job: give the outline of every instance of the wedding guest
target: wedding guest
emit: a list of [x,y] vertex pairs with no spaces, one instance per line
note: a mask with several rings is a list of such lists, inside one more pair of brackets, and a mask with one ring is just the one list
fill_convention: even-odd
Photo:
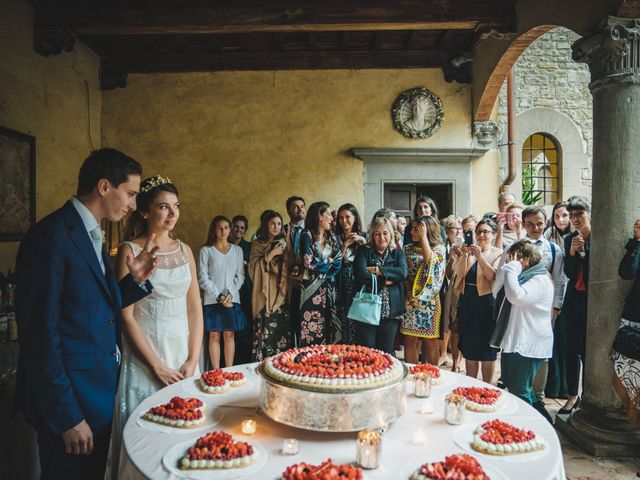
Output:
[[393,241],[394,248],[401,248],[402,242],[400,238],[400,234],[398,230],[398,222],[397,217],[395,212],[385,207],[378,210],[374,215],[372,219],[371,224],[378,218],[387,218],[391,224],[394,230]]
[[246,322],[241,306],[240,288],[244,281],[244,266],[243,253],[240,247],[229,242],[231,223],[229,219],[223,216],[215,216],[211,222],[206,243],[200,250],[198,268],[199,283],[204,292],[204,315],[205,331],[209,333],[209,355],[213,369],[220,368],[220,344],[221,334],[224,339],[224,360],[226,368],[233,365],[235,352],[235,332],[245,328]]
[[[116,272],[117,278],[123,278],[127,273],[126,260],[131,255],[138,255],[153,237],[157,247],[158,268],[150,280],[154,286],[152,293],[135,304],[122,310],[124,342],[113,429],[111,466],[113,479],[119,478],[118,473],[123,428],[131,412],[145,399],[165,386],[194,375],[198,370],[198,364],[203,334],[203,316],[195,262],[191,249],[172,235],[181,214],[177,187],[168,179],[158,175],[143,180],[137,199],[137,209],[128,219],[124,237],[126,241],[119,248]],[[128,462],[121,467],[131,468]],[[121,470],[121,476],[126,476],[126,472]]]
[[[530,206],[525,208],[522,214],[527,239],[537,248],[541,255],[542,263],[550,275],[554,288],[554,295],[552,309],[548,314],[553,326],[561,310],[563,302],[567,279],[564,273],[564,255],[558,246],[546,239],[543,234],[547,219],[545,210],[539,206]],[[549,361],[547,357],[541,364],[533,383],[533,389],[538,399],[543,403],[545,395],[545,389],[547,382]]]
[[400,329],[400,333],[404,335],[405,355],[405,361],[409,363],[418,363],[420,350],[423,354],[423,360],[437,366],[440,354],[438,340],[441,336],[441,310],[440,291],[444,277],[446,262],[446,249],[441,240],[438,222],[433,217],[423,216],[412,220],[412,243],[404,247],[408,271],[408,275],[405,288],[406,296],[406,311],[403,317]]
[[282,229],[283,221],[281,215],[277,212],[268,210],[261,217],[261,224],[256,234],[257,239],[252,242],[251,256],[249,264],[249,274],[253,282],[252,304],[254,321],[253,348],[253,361],[261,361],[265,358],[281,352],[291,347],[292,343],[292,335],[287,296],[288,283],[287,278],[286,257],[287,251]]
[[404,236],[406,232],[407,223],[407,219],[404,215],[400,215],[396,212],[397,221],[398,219],[397,229],[400,235],[400,240],[402,245],[404,245]]
[[492,291],[497,300],[499,307],[497,324],[501,326],[506,319],[506,325],[500,336],[501,362],[501,374],[502,382],[509,391],[534,407],[552,424],[551,418],[545,409],[543,402],[537,396],[533,387],[533,380],[544,359],[549,358],[552,352],[553,336],[550,314],[554,299],[554,287],[542,258],[540,250],[526,238],[512,244],[507,253],[509,261],[498,269]]
[[569,397],[564,405],[557,413],[561,414],[569,414],[580,405],[580,398],[578,394],[580,379],[581,364],[584,378],[584,371],[586,347],[586,336],[587,306],[590,246],[591,220],[591,205],[585,197],[575,196],[568,200],[567,208],[572,226],[574,231],[563,238],[566,251],[564,269],[568,282],[563,309],[567,339],[567,373]]
[[498,212],[507,212],[509,205],[517,203],[516,197],[513,193],[509,192],[501,192],[498,196]]
[[[413,218],[418,218],[424,216],[428,216],[432,217],[439,222],[439,214],[437,206],[435,202],[431,197],[423,196],[417,199],[414,205],[413,214]],[[404,238],[404,245],[411,243],[411,230],[405,231]],[[440,225],[439,229],[442,241],[444,243],[446,239],[446,233],[443,226]]]
[[366,243],[366,235],[363,231],[360,214],[354,205],[348,203],[340,206],[337,212],[336,236],[339,242],[342,259],[342,268],[338,277],[338,313],[342,326],[341,330],[342,338],[333,338],[336,343],[354,344],[355,340],[355,327],[353,322],[347,315],[355,293],[353,288],[354,284],[353,263],[357,246]]
[[131,254],[125,262],[129,274],[117,281],[104,248],[100,226],[102,219],[117,223],[128,213],[135,210],[142,169],[138,162],[118,150],[103,148],[92,152],[83,162],[78,175],[77,193],[59,209],[48,215],[31,227],[20,244],[16,265],[16,317],[20,333],[15,405],[23,411],[26,421],[36,429],[41,476],[47,479],[72,479],[104,478],[118,378],[118,334],[121,310],[148,295],[153,287],[147,280],[154,274],[157,263],[153,238],[135,258]]
[[[470,215],[462,219],[461,224],[461,233],[456,229],[456,238],[451,239],[454,245],[449,248],[449,253],[446,270],[446,274],[448,281],[448,286],[446,303],[444,312],[446,317],[448,314],[448,323],[451,334],[450,341],[452,356],[452,372],[458,372],[462,371],[460,365],[463,359],[459,347],[459,329],[458,325],[459,315],[459,297],[461,292],[455,288],[457,278],[454,267],[457,260],[462,253],[461,248],[464,241],[462,234],[465,231],[475,232],[475,230],[478,220],[474,215]],[[460,237],[460,242],[455,239]]]
[[358,247],[353,263],[356,292],[364,285],[371,292],[372,282],[372,274],[377,276],[378,292],[382,299],[381,318],[378,326],[356,322],[356,344],[379,349],[394,356],[393,343],[405,310],[404,283],[408,274],[406,258],[401,249],[395,248],[394,237],[396,231],[387,217],[378,217],[373,220],[369,229],[369,239],[367,244]]
[[495,246],[506,250],[510,245],[525,237],[526,233],[525,229],[523,228],[522,217],[523,205],[513,203],[508,205],[504,213],[496,214],[498,232],[495,239]]
[[302,263],[300,252],[300,239],[305,227],[306,206],[305,201],[302,197],[293,195],[288,198],[285,205],[290,222],[283,226],[283,231],[284,237],[287,243],[287,254],[285,257],[287,261],[288,295],[289,299],[290,317],[292,325],[294,346],[300,346],[300,308],[301,286],[302,275],[304,270]]
[[247,271],[251,250],[251,243],[243,238],[248,230],[249,224],[247,217],[243,215],[235,215],[231,221],[232,225],[229,237],[229,242],[242,248],[245,271],[244,281],[240,289],[241,306],[246,322],[245,328],[239,331],[235,332],[235,354],[234,363],[239,364],[250,363],[252,359],[253,330],[253,318],[251,301],[252,297],[252,281]]
[[614,388],[627,412],[627,418],[632,425],[640,428],[640,343],[638,339],[640,335],[640,217],[634,222],[634,236],[626,244],[626,252],[619,266],[619,276],[625,280],[634,280],[631,289],[626,297],[619,330],[613,345],[615,374],[613,380]]
[[[450,321],[457,313],[457,304],[458,296],[453,296],[454,289],[452,288],[451,275],[450,269],[445,268],[445,276],[441,290],[442,306],[441,324],[442,334],[442,338],[439,342],[439,354],[438,365],[444,365],[447,360],[447,351],[451,336]],[[450,263],[450,252],[452,248],[460,248],[463,242],[462,231],[461,218],[454,215],[450,215],[443,220],[443,224],[447,237],[445,242],[446,256],[446,268]],[[455,308],[450,307],[455,302]],[[454,358],[454,363],[458,364]]]
[[453,267],[456,274],[456,283],[454,287],[460,292],[458,319],[459,339],[458,346],[464,357],[467,375],[476,378],[481,367],[482,373],[482,378],[486,383],[491,383],[494,375],[497,356],[497,351],[488,344],[493,328],[493,310],[494,298],[491,292],[497,268],[502,254],[502,250],[492,245],[497,229],[496,223],[488,219],[478,221],[475,231],[477,242],[470,245],[463,245],[459,256],[455,251],[450,252],[456,259]]
[[300,301],[300,345],[305,346],[331,342],[333,338],[342,338],[341,323],[338,317],[336,307],[336,292],[335,277],[339,274],[342,263],[342,259],[336,236],[331,230],[332,213],[328,203],[322,201],[313,203],[309,208],[305,221],[306,228],[303,233],[300,240],[300,254],[302,258],[304,268]]
[[544,233],[545,238],[550,241],[559,246],[564,254],[564,236],[571,232],[571,225],[567,208],[567,202],[562,201],[555,204],[552,211],[551,220],[551,225]]

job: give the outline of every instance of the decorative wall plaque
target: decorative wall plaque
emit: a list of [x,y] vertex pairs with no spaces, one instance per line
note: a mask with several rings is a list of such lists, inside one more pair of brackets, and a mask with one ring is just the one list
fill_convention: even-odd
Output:
[[441,100],[428,89],[421,87],[417,87],[401,93],[394,103],[392,109],[392,118],[395,128],[406,137],[416,139],[423,139],[432,136],[440,127],[443,120],[444,114]]

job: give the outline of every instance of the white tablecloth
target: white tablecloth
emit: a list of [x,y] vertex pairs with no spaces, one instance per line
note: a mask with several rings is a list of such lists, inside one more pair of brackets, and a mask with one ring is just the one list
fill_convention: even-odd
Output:
[[[210,430],[222,429],[244,440],[258,443],[267,451],[268,459],[263,469],[247,478],[278,479],[288,465],[302,461],[317,464],[329,458],[338,463],[351,463],[355,461],[355,433],[327,433],[306,431],[282,425],[271,420],[263,413],[256,413],[261,379],[255,372],[255,364],[231,367],[229,371],[242,371],[247,377],[251,384],[220,395],[208,395],[201,393],[197,396],[207,404],[209,415],[213,409],[223,414],[222,421],[210,429],[177,433],[165,433],[148,430],[139,425],[138,418],[151,407],[167,402],[173,396],[192,396],[184,386],[195,379],[188,379],[163,389],[143,402],[133,413],[126,424],[124,431],[125,467],[120,478],[149,478],[154,480],[177,479],[162,466],[162,457],[173,445],[195,439]],[[443,371],[446,386],[434,386],[430,399],[436,408],[433,414],[420,414],[420,407],[425,400],[409,395],[407,399],[407,413],[390,425],[383,438],[381,467],[375,470],[365,470],[365,478],[385,480],[408,477],[402,475],[409,464],[421,463],[421,459],[433,460],[434,455],[442,458],[447,454],[466,452],[454,440],[460,437],[460,430],[496,417],[532,430],[548,444],[544,452],[533,454],[531,460],[523,460],[520,456],[494,457],[474,454],[480,462],[506,479],[529,480],[565,480],[562,453],[558,438],[552,426],[529,405],[510,394],[502,408],[505,413],[479,414],[467,411],[465,425],[458,427],[447,424],[443,419],[444,396],[458,386],[488,386],[482,382],[463,375]],[[283,456],[280,451],[283,438],[298,438],[301,452],[294,456]],[[241,434],[241,420],[254,418],[258,425],[257,433],[249,437]],[[424,445],[415,445],[411,442],[414,431],[420,427],[426,432],[427,440]],[[216,479],[216,472],[210,472],[209,478]]]

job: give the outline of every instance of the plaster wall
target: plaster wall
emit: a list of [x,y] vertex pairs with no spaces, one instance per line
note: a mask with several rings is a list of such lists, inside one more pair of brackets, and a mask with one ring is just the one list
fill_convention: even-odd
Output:
[[[99,88],[99,60],[95,54],[80,44],[76,44],[73,52],[46,58],[33,52],[32,9],[26,1],[0,0],[0,103],[0,125],[34,136],[36,140],[36,216],[38,220],[58,207],[75,192],[78,168],[91,149],[100,147],[101,103],[102,95]],[[19,242],[0,242],[0,271],[5,273],[9,268],[13,269]]]
[[[182,210],[177,235],[196,248],[204,242],[210,220],[216,214],[232,215],[242,213],[249,217],[251,233],[257,227],[260,213],[265,209],[276,209],[286,217],[284,202],[292,194],[302,195],[308,204],[323,199],[335,207],[346,202],[354,203],[362,212],[365,201],[363,162],[351,156],[349,149],[353,147],[444,148],[467,148],[471,143],[471,103],[469,86],[445,82],[441,70],[408,69],[399,71],[391,70],[240,72],[142,75],[131,75],[126,88],[107,92],[103,94],[102,143],[125,151],[143,163],[145,176],[160,174],[170,177],[179,188]],[[423,140],[408,140],[393,129],[390,112],[393,103],[401,91],[424,85],[443,100],[445,114],[443,126],[433,137]],[[492,174],[497,177],[496,163]]]

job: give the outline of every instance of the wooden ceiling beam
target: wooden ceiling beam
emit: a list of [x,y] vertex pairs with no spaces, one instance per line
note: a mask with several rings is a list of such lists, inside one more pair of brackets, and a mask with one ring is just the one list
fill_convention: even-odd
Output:
[[268,7],[257,1],[219,1],[213,6],[191,1],[179,7],[164,7],[168,2],[158,2],[158,7],[139,7],[140,2],[99,2],[95,0],[56,2],[34,0],[34,27],[36,31],[52,32],[65,31],[78,35],[204,34],[221,33],[321,31],[406,30],[464,30],[475,29],[482,24],[489,24],[496,28],[507,28],[514,24],[515,12],[512,2],[501,0],[471,3],[466,0],[451,0],[425,3],[421,0],[396,0],[392,2],[377,0],[327,1],[308,0],[268,2]]
[[204,71],[235,70],[339,69],[350,68],[360,69],[371,68],[435,68],[443,66],[448,58],[446,52],[407,51],[403,50],[367,51],[349,50],[351,51],[322,52],[314,51],[201,53],[107,55],[103,57],[103,70],[132,73]]

